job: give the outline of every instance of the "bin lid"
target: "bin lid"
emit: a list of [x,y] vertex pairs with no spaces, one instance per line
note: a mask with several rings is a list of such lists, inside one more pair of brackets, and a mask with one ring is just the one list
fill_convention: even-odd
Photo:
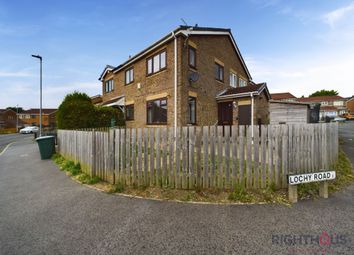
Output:
[[42,136],[35,139],[37,140],[35,141],[42,140],[54,138],[54,136]]

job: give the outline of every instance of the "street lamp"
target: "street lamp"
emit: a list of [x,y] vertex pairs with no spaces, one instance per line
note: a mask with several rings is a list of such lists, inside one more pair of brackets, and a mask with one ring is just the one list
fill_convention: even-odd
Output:
[[42,134],[42,57],[38,55],[32,55],[32,57],[37,58],[40,60],[40,121],[39,136],[43,135]]

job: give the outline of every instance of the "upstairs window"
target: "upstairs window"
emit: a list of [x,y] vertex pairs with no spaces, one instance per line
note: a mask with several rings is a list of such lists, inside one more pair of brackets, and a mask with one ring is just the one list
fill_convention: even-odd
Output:
[[224,67],[217,63],[215,63],[215,79],[222,82],[224,81]]
[[189,49],[188,53],[189,51],[188,60],[189,58],[188,62],[189,60],[189,66],[193,68],[196,68],[196,49],[190,46],[189,45]]
[[194,97],[189,97],[188,100],[188,124],[192,124],[195,125],[196,123],[196,98]]
[[230,73],[230,86],[236,88],[237,86],[237,75],[231,72]]
[[127,105],[125,110],[127,111],[125,111],[126,115],[126,120],[134,120],[134,104],[130,104],[132,105]]
[[147,102],[147,124],[166,124],[167,122],[167,99],[165,98],[161,98],[163,99],[159,99],[150,101]]
[[166,68],[166,51],[163,51],[147,59],[147,75],[152,75],[150,74],[156,73]]
[[104,90],[105,93],[108,93],[114,90],[114,83],[112,78],[111,80],[109,80],[105,81]]
[[245,80],[241,78],[239,78],[239,85],[240,87],[244,87],[248,85],[247,84],[246,80]]
[[134,69],[133,67],[131,68],[127,70],[126,69],[125,76],[125,85],[127,85],[133,82],[134,80]]

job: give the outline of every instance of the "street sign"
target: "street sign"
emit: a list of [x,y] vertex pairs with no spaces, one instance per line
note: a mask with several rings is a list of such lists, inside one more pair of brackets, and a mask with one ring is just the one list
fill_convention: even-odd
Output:
[[325,181],[332,180],[336,178],[336,172],[334,171],[327,171],[323,172],[310,173],[302,174],[298,174],[288,175],[288,184],[291,185],[295,185],[303,183],[308,183],[312,182]]

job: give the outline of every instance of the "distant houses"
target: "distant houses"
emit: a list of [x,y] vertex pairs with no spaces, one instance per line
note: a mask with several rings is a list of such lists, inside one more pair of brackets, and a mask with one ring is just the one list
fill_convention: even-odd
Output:
[[[19,118],[19,119],[22,123],[22,126],[39,126],[40,124],[40,109],[36,108],[33,108],[22,112],[18,114]],[[44,127],[48,127],[52,128],[56,126],[56,113],[57,109],[52,109],[44,108],[46,109],[42,109],[42,126]]]

